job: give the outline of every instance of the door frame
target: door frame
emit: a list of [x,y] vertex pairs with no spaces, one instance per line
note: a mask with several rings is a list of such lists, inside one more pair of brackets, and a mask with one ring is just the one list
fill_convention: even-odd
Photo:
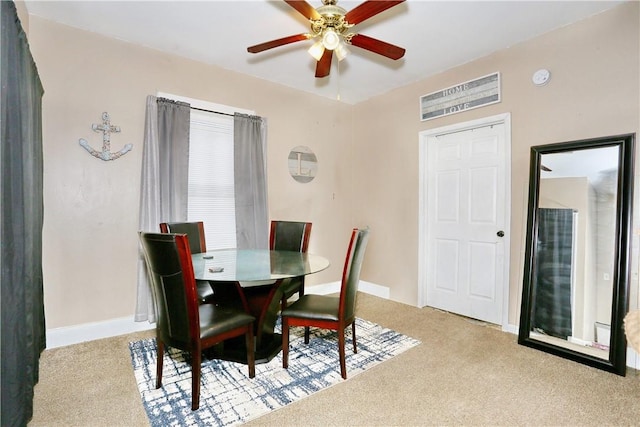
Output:
[[504,228],[506,233],[503,239],[504,243],[503,286],[502,329],[508,328],[509,322],[510,259],[511,241],[510,237],[511,191],[511,116],[509,112],[483,118],[427,130],[419,132],[419,213],[418,236],[419,241],[418,268],[418,307],[427,307],[427,280],[428,274],[426,261],[428,236],[427,208],[428,192],[427,178],[428,174],[428,141],[437,136],[479,128],[497,124],[503,124],[505,135],[504,159],[505,173],[505,221]]

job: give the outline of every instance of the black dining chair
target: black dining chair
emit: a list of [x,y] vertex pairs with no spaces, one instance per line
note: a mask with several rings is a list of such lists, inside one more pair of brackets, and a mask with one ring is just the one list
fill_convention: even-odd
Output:
[[[166,222],[160,223],[160,231],[163,233],[176,233],[185,234],[188,236],[190,248],[192,254],[203,253],[207,251],[206,246],[206,242],[204,229],[204,225],[202,221],[196,222]],[[200,280],[196,280],[198,297],[201,303],[214,303],[214,290],[208,281]]]
[[[271,250],[280,250],[300,252],[307,252],[312,224],[309,222],[301,222],[273,220],[270,224],[270,237],[269,242]],[[280,285],[279,289],[282,293],[281,302],[281,310],[286,309],[288,299],[297,292],[300,298],[304,293],[304,287],[305,281],[304,276],[284,279]]]
[[293,326],[305,327],[304,341],[309,344],[309,327],[315,327],[337,331],[341,376],[347,379],[345,347],[345,329],[351,324],[352,330],[353,352],[357,353],[355,317],[355,308],[359,278],[369,234],[369,228],[361,230],[357,229],[353,230],[348,248],[344,266],[339,297],[321,295],[305,294],[298,300],[282,311],[282,333],[283,367],[288,368],[289,340],[289,328]]
[[200,304],[197,295],[189,241],[185,234],[172,234],[139,232],[149,276],[150,276],[156,313],[157,372],[156,389],[162,386],[163,361],[165,345],[189,352],[191,356],[192,382],[192,410],[198,409],[199,405],[202,351],[230,338],[245,335],[249,378],[255,378],[254,329],[253,331],[254,317],[241,310],[209,304]]

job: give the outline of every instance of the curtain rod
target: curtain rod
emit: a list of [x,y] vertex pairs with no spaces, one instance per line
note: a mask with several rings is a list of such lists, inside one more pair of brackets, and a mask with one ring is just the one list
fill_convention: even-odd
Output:
[[191,106],[190,107],[191,109],[201,111],[206,112],[223,115],[230,116],[234,117],[234,114],[227,113],[204,109]]

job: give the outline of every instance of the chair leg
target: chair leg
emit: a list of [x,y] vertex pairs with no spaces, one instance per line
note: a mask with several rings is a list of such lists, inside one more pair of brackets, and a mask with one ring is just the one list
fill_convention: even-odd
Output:
[[355,318],[352,324],[352,335],[353,347],[354,353],[357,353],[356,333],[356,329]]
[[160,340],[156,338],[157,350],[157,359],[156,382],[156,389],[160,388],[162,385],[163,362],[164,352],[164,343]]
[[304,332],[304,340],[305,344],[309,344],[310,338],[310,327],[306,326]]
[[248,328],[246,335],[247,358],[249,373],[249,378],[255,378],[255,349],[254,342],[253,323],[251,323]]
[[197,410],[199,407],[200,387],[201,365],[201,353],[200,348],[195,348],[191,355],[192,357],[192,407],[191,405],[192,410]]
[[338,341],[339,351],[340,365],[341,375],[343,379],[347,379],[346,366],[345,343],[345,333],[343,328],[338,328]]
[[288,368],[288,364],[289,342],[289,326],[287,317],[282,317],[282,340],[283,364],[283,368]]

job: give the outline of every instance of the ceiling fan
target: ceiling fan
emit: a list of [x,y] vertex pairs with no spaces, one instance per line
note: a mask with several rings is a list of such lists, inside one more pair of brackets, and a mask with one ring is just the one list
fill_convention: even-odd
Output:
[[294,35],[270,41],[246,48],[249,53],[257,53],[277,47],[304,40],[317,39],[308,52],[317,60],[315,77],[322,78],[329,75],[334,51],[339,61],[343,60],[348,53],[346,45],[355,46],[395,60],[402,58],[405,53],[405,49],[365,35],[349,32],[352,27],[406,0],[391,1],[367,0],[348,12],[336,4],[338,0],[322,0],[323,6],[315,8],[303,0],[283,1],[295,9],[309,20],[311,24],[311,32]]

